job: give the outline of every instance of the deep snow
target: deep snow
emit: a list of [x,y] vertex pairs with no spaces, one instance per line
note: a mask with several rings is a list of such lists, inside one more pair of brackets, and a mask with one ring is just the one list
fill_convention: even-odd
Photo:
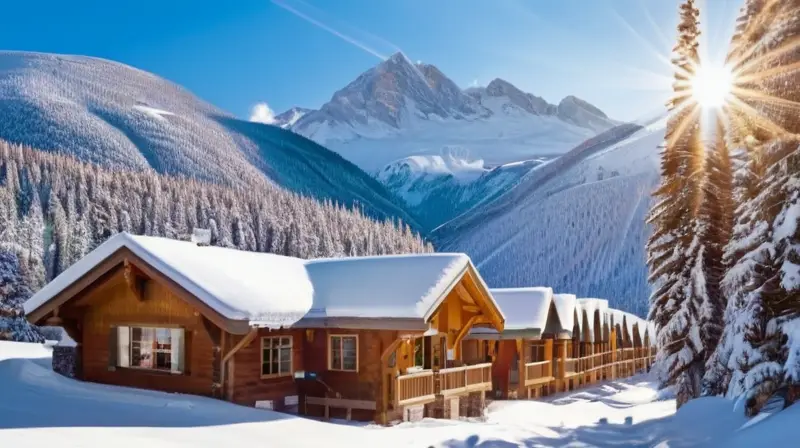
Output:
[[497,401],[490,404],[485,418],[454,421],[428,419],[386,428],[373,425],[329,423],[263,410],[238,406],[213,399],[78,382],[57,375],[50,370],[50,348],[37,344],[0,342],[0,442],[5,446],[113,447],[118,448],[214,447],[225,446],[315,447],[322,446],[439,447],[474,447],[491,448],[560,446],[581,447],[681,447],[700,446],[715,447],[794,446],[793,423],[800,419],[800,405],[739,430],[747,422],[731,401],[719,398],[705,398],[692,401],[675,414],[675,400],[665,394],[659,394],[645,375],[597,385],[584,390],[550,397],[540,401]]

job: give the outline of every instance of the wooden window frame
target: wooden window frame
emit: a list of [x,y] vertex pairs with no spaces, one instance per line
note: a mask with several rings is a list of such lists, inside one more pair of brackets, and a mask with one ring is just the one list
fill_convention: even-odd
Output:
[[[292,335],[277,335],[273,336],[265,336],[260,338],[260,359],[259,370],[261,379],[266,379],[290,376],[292,376],[294,372],[294,339]],[[282,372],[265,374],[263,373],[264,359],[264,344],[266,340],[275,340],[276,338],[279,342],[278,347],[279,352],[283,349],[288,349],[290,354],[289,365],[289,372]],[[281,347],[280,340],[285,338],[289,340],[289,347]],[[278,367],[280,371],[280,360],[278,360]]]
[[[355,373],[359,372],[360,364],[360,343],[358,334],[328,334],[328,341],[327,353],[328,363],[328,370],[331,371],[348,372]],[[341,368],[334,368],[333,363],[333,338],[355,338],[355,369],[344,369],[344,357],[342,354],[341,363]],[[340,352],[344,352],[340,345]]]
[[[127,352],[128,366],[123,366],[119,365],[119,352],[117,352],[117,359],[114,364],[116,369],[130,370],[140,372],[152,374],[177,375],[187,375],[185,364],[189,361],[186,359],[187,349],[186,338],[187,330],[181,326],[175,325],[147,324],[140,324],[127,324],[111,327],[113,331],[118,331],[119,326],[125,328],[128,334],[128,345]],[[149,367],[134,366],[130,365],[133,357],[133,333],[134,329],[170,330],[170,336],[172,336],[171,330],[182,330],[182,336],[178,348],[178,356],[183,358],[184,365],[182,369],[178,370]],[[174,343],[171,339],[169,352],[170,358],[175,350]],[[152,352],[154,357],[159,351],[153,347]],[[119,339],[115,342],[119,345]],[[160,352],[165,353],[162,349]]]

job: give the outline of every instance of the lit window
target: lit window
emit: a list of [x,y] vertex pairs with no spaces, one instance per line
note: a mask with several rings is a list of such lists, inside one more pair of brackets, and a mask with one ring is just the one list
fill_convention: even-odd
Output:
[[179,328],[137,327],[120,326],[116,328],[117,350],[117,366],[141,369],[165,371],[182,374],[184,361],[184,330]]

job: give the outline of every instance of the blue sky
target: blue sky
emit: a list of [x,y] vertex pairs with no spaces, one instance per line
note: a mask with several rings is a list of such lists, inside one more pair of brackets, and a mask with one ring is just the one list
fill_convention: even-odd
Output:
[[[399,48],[412,59],[434,64],[461,86],[484,85],[498,76],[553,103],[570,93],[587,100],[617,119],[634,119],[651,112],[665,101],[669,67],[666,62],[674,39],[678,0],[274,0],[201,0],[75,1],[30,0],[4,3],[0,16],[0,48],[89,55],[123,62],[177,82],[214,105],[245,118],[254,104],[265,101],[277,113],[292,106],[319,107],[338,89]],[[742,0],[700,0],[708,45],[721,55]],[[287,7],[311,19],[315,24],[290,11]]]

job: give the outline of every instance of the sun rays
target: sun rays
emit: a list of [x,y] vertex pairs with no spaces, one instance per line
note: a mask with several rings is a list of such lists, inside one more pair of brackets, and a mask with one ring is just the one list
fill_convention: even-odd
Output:
[[[725,128],[736,126],[750,130],[744,134],[758,133],[763,137],[785,135],[789,132],[774,122],[772,118],[787,113],[800,114],[800,103],[792,99],[782,98],[764,93],[766,86],[781,82],[783,77],[800,71],[800,62],[791,62],[793,53],[800,51],[800,35],[766,51],[754,45],[743,45],[717,39],[707,39],[718,35],[708,32],[708,21],[703,18],[705,12],[701,1],[700,15],[701,37],[696,60],[681,67],[658,50],[620,15],[613,11],[615,15],[631,33],[633,38],[650,49],[659,60],[670,66],[674,76],[668,80],[664,73],[653,73],[646,69],[649,78],[663,80],[658,86],[671,84],[670,92],[671,98],[670,117],[680,121],[670,139],[678,139],[693,128],[692,124],[700,123],[701,128],[715,129],[714,121],[704,122],[700,117],[713,116],[720,120]],[[737,37],[743,42],[751,41],[752,35],[765,28],[756,24]],[[781,0],[766,0],[765,9]]]
[[728,96],[731,94],[734,81],[732,72],[729,66],[708,64],[706,65],[698,66],[694,74],[690,79],[692,96],[693,100],[702,108],[721,108],[728,100]]

